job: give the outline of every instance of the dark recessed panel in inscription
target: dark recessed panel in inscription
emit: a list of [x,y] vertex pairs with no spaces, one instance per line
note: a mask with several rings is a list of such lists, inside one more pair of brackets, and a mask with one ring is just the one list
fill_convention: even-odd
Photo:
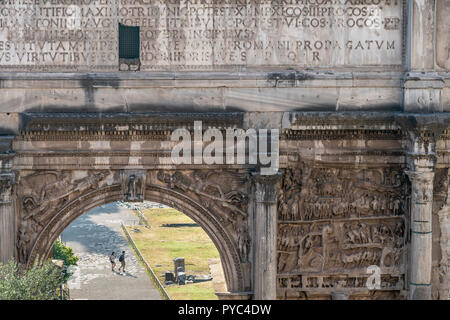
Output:
[[278,211],[278,296],[282,298],[295,298],[305,296],[329,295],[333,292],[347,292],[351,295],[368,295],[371,291],[367,286],[369,266],[378,266],[381,274],[381,287],[378,294],[392,294],[385,292],[405,290],[405,239],[407,203],[406,194],[407,183],[399,168],[357,170],[330,168],[311,168],[304,166],[297,169],[286,170],[283,185],[283,191],[280,197]]
[[133,27],[125,26],[119,23],[119,58],[124,59],[138,59],[140,55],[140,47],[139,27]]
[[403,62],[404,48],[404,14],[407,1],[399,0],[335,1],[313,1],[233,0],[172,1],[152,0],[143,1],[123,0],[44,1],[40,0],[0,0],[0,70],[53,71],[117,71],[119,67],[118,47],[119,39],[118,24],[140,27],[140,70],[146,71],[163,70],[178,71],[237,70],[248,68],[362,67],[401,66]]

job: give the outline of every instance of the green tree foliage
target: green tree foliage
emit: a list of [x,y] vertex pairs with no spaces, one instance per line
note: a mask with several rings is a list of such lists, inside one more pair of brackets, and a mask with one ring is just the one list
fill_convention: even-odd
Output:
[[68,247],[58,240],[54,243],[53,250],[53,259],[61,260],[64,261],[64,268],[63,272],[64,276],[64,280],[67,282],[71,276],[73,274],[72,273],[68,271],[70,266],[76,266],[79,259],[73,252],[72,248]]
[[55,300],[59,298],[58,290],[64,282],[64,278],[60,268],[55,265],[51,261],[47,261],[41,264],[37,263],[29,270],[21,271],[17,263],[13,259],[9,263],[5,264],[0,263],[0,300]]

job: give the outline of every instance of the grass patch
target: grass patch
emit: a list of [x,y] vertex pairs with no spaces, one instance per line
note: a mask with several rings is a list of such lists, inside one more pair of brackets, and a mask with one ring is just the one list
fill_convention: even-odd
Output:
[[[167,270],[173,272],[173,259],[177,257],[184,257],[186,265],[186,275],[209,275],[209,259],[214,258],[219,258],[219,253],[214,245],[208,236],[201,227],[194,227],[190,226],[182,227],[163,227],[164,224],[191,224],[195,222],[184,214],[174,209],[160,208],[150,209],[142,210],[150,226],[150,230],[144,227],[127,227],[130,233],[137,246],[162,283],[164,283],[164,278],[161,274]],[[182,286],[173,285],[165,288],[172,300],[216,300],[217,298],[214,292],[213,281]],[[137,228],[140,232],[132,232]]]

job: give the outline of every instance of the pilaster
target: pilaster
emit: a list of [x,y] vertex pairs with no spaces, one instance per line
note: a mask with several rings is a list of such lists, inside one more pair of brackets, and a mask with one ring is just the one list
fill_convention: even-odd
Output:
[[434,72],[435,62],[435,34],[436,12],[435,0],[411,0],[409,3],[409,23],[408,42],[409,46],[407,64],[408,73],[404,77],[404,108],[405,112],[424,113],[443,112],[442,94],[445,83],[444,79]]

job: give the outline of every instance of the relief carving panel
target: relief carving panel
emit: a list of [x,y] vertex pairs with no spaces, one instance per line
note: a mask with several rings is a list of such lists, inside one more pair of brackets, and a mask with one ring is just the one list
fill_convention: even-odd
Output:
[[369,275],[367,271],[369,266],[378,266],[381,271],[382,281],[381,290],[404,290],[406,256],[406,232],[408,228],[407,215],[408,217],[407,181],[400,168],[362,169],[327,168],[315,168],[304,164],[298,168],[285,170],[283,186],[283,193],[279,199],[278,210],[278,266],[279,290],[312,291],[331,293],[330,288],[343,288],[347,290],[367,289],[366,284]]
[[141,170],[139,171],[122,171],[122,185],[124,196],[124,201],[129,202],[143,202],[145,197],[144,193],[146,184],[146,170]]

